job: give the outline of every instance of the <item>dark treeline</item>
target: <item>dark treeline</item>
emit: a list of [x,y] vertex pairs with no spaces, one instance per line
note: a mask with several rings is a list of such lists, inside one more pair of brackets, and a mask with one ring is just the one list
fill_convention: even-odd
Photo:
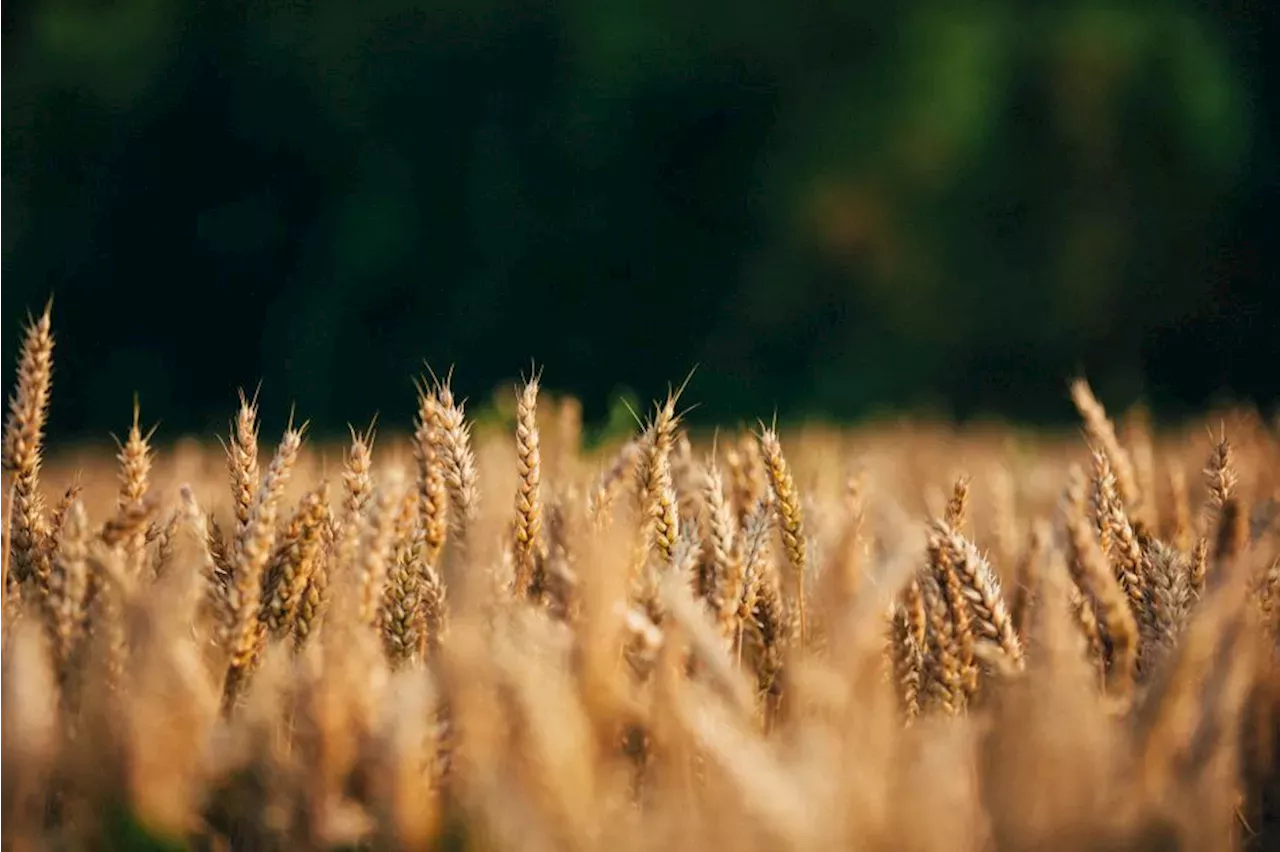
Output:
[[698,367],[694,417],[729,421],[761,415],[855,417],[886,409],[926,409],[960,417],[991,413],[1042,422],[1071,418],[1065,379],[1083,370],[1109,405],[1141,399],[1172,416],[1212,402],[1223,392],[1270,406],[1280,391],[1280,288],[1277,283],[1276,66],[1273,3],[990,3],[962,13],[951,3],[738,3],[733,9],[662,0],[248,3],[154,0],[104,4],[48,1],[5,6],[3,375],[11,378],[21,317],[54,293],[58,349],[52,429],[63,436],[121,429],[135,392],[168,433],[224,427],[238,387],[263,383],[264,401],[281,413],[293,402],[323,432],[371,417],[406,425],[417,371],[456,363],[456,385],[480,404],[537,358],[549,387],[581,395],[589,418],[600,418],[621,388],[650,398]]

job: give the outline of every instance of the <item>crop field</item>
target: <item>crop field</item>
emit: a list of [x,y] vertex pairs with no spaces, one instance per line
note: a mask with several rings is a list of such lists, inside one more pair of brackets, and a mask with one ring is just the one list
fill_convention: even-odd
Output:
[[1280,702],[1280,438],[1275,424],[1251,409],[1220,410],[1168,429],[1140,409],[1107,412],[1083,377],[1052,377],[1080,411],[1079,427],[1060,433],[915,421],[777,428],[770,403],[713,432],[685,426],[698,377],[639,410],[632,436],[586,450],[577,402],[542,392],[537,371],[510,390],[508,414],[477,421],[445,372],[404,384],[418,404],[414,422],[357,424],[344,444],[314,440],[301,412],[265,389],[229,399],[225,433],[175,443],[150,426],[165,416],[142,405],[121,425],[115,454],[46,444],[47,403],[56,391],[56,318],[48,308],[27,323],[4,423],[3,836],[5,849],[771,850],[1217,850],[1274,848],[1280,841],[1275,773]]

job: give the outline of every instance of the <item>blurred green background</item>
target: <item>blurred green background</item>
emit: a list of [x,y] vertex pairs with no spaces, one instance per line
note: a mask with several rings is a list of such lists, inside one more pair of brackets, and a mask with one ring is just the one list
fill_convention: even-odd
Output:
[[99,434],[126,423],[133,391],[167,434],[224,427],[238,386],[262,383],[266,408],[282,416],[291,401],[323,431],[381,412],[384,423],[408,424],[415,373],[456,363],[456,388],[480,403],[537,358],[549,387],[578,394],[595,420],[622,388],[649,399],[700,364],[689,394],[699,419],[730,421],[772,414],[850,419],[892,409],[1053,422],[1070,415],[1065,379],[1083,370],[1110,406],[1141,399],[1172,417],[1230,395],[1270,406],[1280,390],[1280,290],[1277,286],[1276,60],[1274,2],[1245,2],[822,2],[703,4],[665,0],[234,2],[44,0],[3,7],[3,358],[10,382],[21,318],[54,292],[58,350],[52,427],[56,435]]

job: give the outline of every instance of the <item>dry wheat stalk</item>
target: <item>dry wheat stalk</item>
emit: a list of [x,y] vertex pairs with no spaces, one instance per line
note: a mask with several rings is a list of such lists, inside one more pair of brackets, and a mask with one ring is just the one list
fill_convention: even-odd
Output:
[[1141,499],[1131,460],[1117,438],[1114,427],[1104,408],[1094,395],[1087,381],[1078,377],[1069,385],[1072,399],[1084,422],[1089,442],[1098,447],[1106,456],[1110,466],[1115,472],[1116,484],[1120,498],[1126,506],[1137,506]]
[[[153,462],[150,440],[156,430],[154,426],[144,435],[139,426],[140,406],[135,396],[131,426],[123,443],[116,439],[120,468],[117,507],[120,512],[126,512],[132,507],[141,505],[146,498],[149,482],[149,475]],[[124,544],[126,565],[134,577],[142,576],[144,566],[145,546],[144,533],[140,531]]]
[[1150,616],[1147,598],[1146,561],[1116,489],[1116,481],[1107,455],[1099,450],[1093,450],[1095,510],[1100,539],[1110,543],[1110,547],[1104,547],[1117,577],[1141,626],[1149,628]]
[[3,437],[3,468],[12,474],[11,519],[9,527],[11,562],[7,579],[18,584],[33,582],[40,596],[44,594],[49,570],[49,527],[39,483],[43,441],[51,390],[54,340],[51,330],[51,299],[38,319],[28,318],[18,362],[16,388],[10,397]]
[[928,698],[930,705],[941,708],[947,715],[956,715],[964,709],[966,701],[965,672],[959,653],[959,645],[943,591],[932,574],[922,575],[918,580],[927,621],[926,661],[923,692]]
[[329,483],[325,481],[304,496],[286,526],[263,576],[262,602],[259,618],[266,628],[268,637],[279,641],[294,631],[300,601],[323,556],[324,540],[323,528],[328,518]]
[[437,380],[433,388],[436,403],[430,410],[433,421],[429,435],[440,462],[451,506],[450,521],[451,557],[457,565],[465,564],[469,553],[469,534],[478,509],[479,496],[475,458],[471,448],[470,427],[465,420],[464,403],[456,402],[449,385],[450,377],[446,376],[443,381]]
[[418,402],[413,445],[418,474],[420,524],[423,539],[416,555],[420,565],[435,566],[448,534],[448,496],[444,475],[443,463],[437,450],[440,440],[436,435],[439,403],[434,393],[421,382],[417,385]]
[[1186,556],[1173,547],[1155,540],[1152,545],[1150,563],[1150,591],[1152,616],[1151,643],[1165,652],[1175,646],[1191,610],[1194,598],[1190,563]]
[[[1224,570],[1224,566],[1236,560],[1247,547],[1249,536],[1249,518],[1238,487],[1239,479],[1234,460],[1233,449],[1223,432],[1213,451],[1204,472],[1208,486],[1209,498],[1203,512],[1205,527],[1205,537],[1209,538],[1210,524],[1213,530],[1210,568],[1216,573]],[[1203,584],[1204,575],[1196,578]]]
[[677,394],[672,391],[663,404],[658,406],[653,419],[645,431],[649,434],[647,453],[640,459],[637,469],[640,500],[646,523],[646,536],[650,541],[653,554],[664,565],[672,562],[676,543],[680,535],[680,520],[671,464],[671,456],[678,424],[676,412]]
[[736,611],[742,583],[742,568],[737,561],[736,522],[724,489],[723,479],[713,455],[703,467],[701,484],[703,493],[702,534],[706,556],[698,579],[697,592],[715,615],[723,631],[732,613]]
[[536,371],[525,384],[518,396],[516,434],[517,462],[519,481],[515,501],[515,527],[514,548],[515,570],[515,590],[517,597],[525,597],[535,582],[535,574],[539,569],[543,546],[541,541],[542,507],[540,490],[541,476],[541,457],[536,413],[539,387],[539,375]]
[[50,515],[49,523],[51,540],[55,540],[60,536],[69,511],[72,504],[83,495],[83,484],[81,478],[81,473],[77,471],[72,482],[66,489],[55,505]]
[[1108,691],[1120,698],[1126,698],[1132,692],[1139,656],[1139,638],[1138,623],[1128,598],[1114,572],[1108,569],[1095,534],[1095,528],[1086,520],[1084,472],[1074,466],[1069,473],[1069,480],[1063,496],[1063,517],[1067,532],[1070,557],[1068,564],[1072,577],[1081,590],[1090,597],[1110,647],[1110,656],[1107,667]]
[[64,683],[68,680],[76,651],[84,631],[85,605],[89,589],[89,573],[88,560],[90,528],[83,503],[76,499],[69,508],[50,573],[48,600],[49,625],[53,644],[55,664],[59,682]]
[[267,567],[275,539],[278,504],[297,457],[306,427],[305,423],[296,429],[290,420],[274,457],[262,479],[249,522],[237,542],[236,551],[237,557],[229,593],[231,620],[224,644],[231,655],[223,687],[224,710],[231,711],[258,659],[261,627],[258,619],[262,594],[262,576]]
[[952,494],[946,506],[943,520],[949,527],[959,530],[964,526],[966,520],[971,482],[970,476],[961,476],[955,480]]
[[940,539],[941,547],[948,553],[948,561],[960,583],[960,592],[974,618],[971,623],[975,633],[998,646],[1015,666],[1020,667],[1023,661],[1022,645],[1009,614],[995,573],[975,545],[945,522],[935,524],[934,530]]
[[806,613],[806,581],[807,559],[803,509],[789,466],[784,457],[776,429],[765,427],[761,423],[760,445],[774,498],[774,506],[780,531],[795,585],[795,596],[799,625],[801,647],[805,644],[807,634]]
[[975,654],[975,637],[972,622],[971,606],[964,591],[963,581],[955,566],[957,556],[935,529],[930,531],[927,549],[929,570],[945,603],[948,623],[946,633],[940,633],[939,637],[946,637],[949,652],[955,657],[961,687],[967,697],[972,697],[978,688],[978,672]]
[[239,406],[236,418],[231,428],[230,440],[226,446],[227,460],[236,519],[235,538],[239,539],[249,524],[259,485],[258,411],[257,392],[249,399],[241,388],[239,392]]

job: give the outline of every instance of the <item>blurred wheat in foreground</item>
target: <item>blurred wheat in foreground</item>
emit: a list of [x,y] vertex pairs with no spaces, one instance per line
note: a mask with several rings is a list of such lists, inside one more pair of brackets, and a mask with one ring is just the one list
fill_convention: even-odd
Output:
[[242,396],[219,445],[154,452],[143,411],[123,425],[116,458],[42,461],[55,346],[48,309],[28,326],[2,438],[6,485],[3,602],[3,831],[6,848],[397,849],[554,849],[1213,850],[1275,846],[1280,537],[1275,521],[1280,441],[1253,412],[1227,412],[1184,432],[1156,431],[1139,410],[1114,422],[1082,379],[1069,386],[1084,430],[1064,437],[914,426],[779,434],[769,426],[692,436],[682,423],[680,390],[659,401],[632,439],[587,458],[573,401],[541,399],[537,373],[516,389],[510,426],[480,428],[443,378],[423,379],[412,432],[355,430],[341,454],[310,444],[306,424],[292,419],[282,435],[261,434],[258,396]]

